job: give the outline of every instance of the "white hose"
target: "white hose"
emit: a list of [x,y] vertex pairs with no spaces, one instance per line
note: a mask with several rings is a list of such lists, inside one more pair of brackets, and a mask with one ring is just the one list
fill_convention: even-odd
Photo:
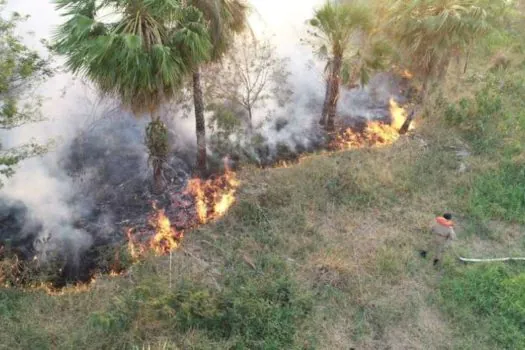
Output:
[[481,258],[483,259],[475,258],[465,258],[460,256],[457,252],[455,248],[456,247],[452,247],[452,250],[458,259],[464,262],[491,262],[512,261],[525,261],[525,257],[514,257],[494,258]]
[[460,260],[464,262],[489,262],[508,261],[525,261],[525,257],[511,257],[499,258],[483,259],[467,258],[459,257]]

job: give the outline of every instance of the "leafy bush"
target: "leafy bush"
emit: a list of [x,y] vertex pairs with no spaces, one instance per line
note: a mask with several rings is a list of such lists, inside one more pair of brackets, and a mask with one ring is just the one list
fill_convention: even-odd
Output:
[[525,349],[525,273],[509,265],[478,265],[446,275],[441,284],[441,294],[447,313],[457,321],[461,328],[467,332],[472,332],[473,326],[475,324],[480,336],[487,337],[497,344],[496,348],[517,349]]

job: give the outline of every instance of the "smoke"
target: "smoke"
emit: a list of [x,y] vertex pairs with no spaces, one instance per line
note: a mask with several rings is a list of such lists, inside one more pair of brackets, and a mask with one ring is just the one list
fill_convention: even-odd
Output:
[[[150,208],[151,194],[149,190],[150,169],[147,165],[148,154],[144,144],[144,127],[148,120],[135,118],[120,109],[115,101],[100,98],[94,88],[65,72],[61,72],[44,84],[39,91],[45,98],[42,111],[47,121],[22,127],[2,136],[2,145],[12,147],[34,140],[43,143],[55,138],[58,147],[44,157],[24,161],[0,192],[0,241],[14,236],[19,242],[32,241],[32,247],[26,251],[26,255],[35,255],[44,262],[57,251],[67,255],[65,259],[73,266],[94,246],[124,239],[122,231],[123,223],[140,225],[140,219]],[[324,94],[323,63],[315,61],[310,48],[301,44],[300,39],[306,36],[305,23],[322,0],[281,1],[277,0],[251,0],[255,10],[250,21],[256,34],[270,35],[279,55],[289,59],[290,83],[293,94],[291,102],[282,108],[270,106],[273,111],[273,122],[263,123],[261,131],[273,153],[280,143],[285,144],[293,150],[308,148],[317,144],[324,137],[318,125]],[[174,148],[166,175],[171,190],[180,190],[190,175],[195,151],[195,124],[193,118],[181,118],[181,106],[171,105],[164,108],[162,113],[169,125]],[[395,92],[395,85],[385,76],[379,76],[364,90],[343,91],[339,111],[342,116],[371,118],[383,115],[389,97]],[[7,10],[31,15],[30,19],[19,29],[28,45],[45,52],[38,39],[51,37],[54,27],[62,21],[50,2],[30,0],[9,0]],[[255,122],[264,120],[269,109],[256,110]],[[57,64],[63,63],[58,57]]]

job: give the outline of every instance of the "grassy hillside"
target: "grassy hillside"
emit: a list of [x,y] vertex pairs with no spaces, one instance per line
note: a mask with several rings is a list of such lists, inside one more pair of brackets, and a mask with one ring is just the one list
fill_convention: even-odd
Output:
[[[462,84],[462,98],[438,97],[427,119],[418,122],[417,131],[389,147],[307,156],[294,166],[263,170],[251,168],[239,172],[242,186],[233,209],[220,221],[187,233],[182,247],[170,257],[152,258],[131,268],[124,276],[99,278],[88,291],[51,296],[42,291],[0,290],[0,348],[67,349],[352,349],[466,349],[525,348],[525,266],[521,264],[491,264],[465,265],[458,262],[455,254],[471,257],[525,256],[525,160],[523,149],[525,130],[525,79],[520,72],[522,64],[517,62],[514,70],[464,76],[460,81],[452,81],[447,91],[451,94]],[[417,252],[426,248],[431,237],[427,229],[434,216],[448,210],[457,215],[459,240],[447,254],[443,267],[436,269]]]

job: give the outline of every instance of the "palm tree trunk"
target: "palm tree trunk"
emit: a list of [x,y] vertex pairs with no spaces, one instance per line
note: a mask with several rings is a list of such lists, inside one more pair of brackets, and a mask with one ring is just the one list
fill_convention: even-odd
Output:
[[329,77],[326,81],[325,99],[324,100],[323,106],[321,120],[320,118],[319,124],[322,126],[326,126],[328,111],[329,100],[330,94],[330,81]]
[[329,133],[335,130],[335,119],[337,111],[337,104],[339,99],[340,83],[340,74],[342,66],[342,57],[335,57],[334,60],[329,80],[329,86],[330,84],[329,92],[328,107],[327,116],[327,120],[325,128]]
[[[154,132],[149,135],[147,131],[146,135],[148,146],[148,150],[152,169],[153,173],[153,193],[157,194],[161,194],[165,186],[164,181],[163,166],[164,160],[162,154],[158,154],[158,150],[153,146],[157,143],[156,139],[147,139],[150,138],[155,138],[159,136]],[[150,109],[150,115],[151,121],[147,129],[148,130],[150,126],[160,121],[160,117],[154,117],[154,109]]]
[[193,91],[195,115],[196,126],[197,146],[197,169],[202,175],[206,174],[207,167],[206,160],[207,162],[206,145],[206,128],[204,114],[204,105],[202,88],[201,83],[201,75],[200,70],[198,67],[193,74]]
[[160,194],[163,192],[164,188],[163,174],[162,167],[162,163],[160,162],[155,162],[154,161],[153,166],[154,187],[153,189],[155,194]]

